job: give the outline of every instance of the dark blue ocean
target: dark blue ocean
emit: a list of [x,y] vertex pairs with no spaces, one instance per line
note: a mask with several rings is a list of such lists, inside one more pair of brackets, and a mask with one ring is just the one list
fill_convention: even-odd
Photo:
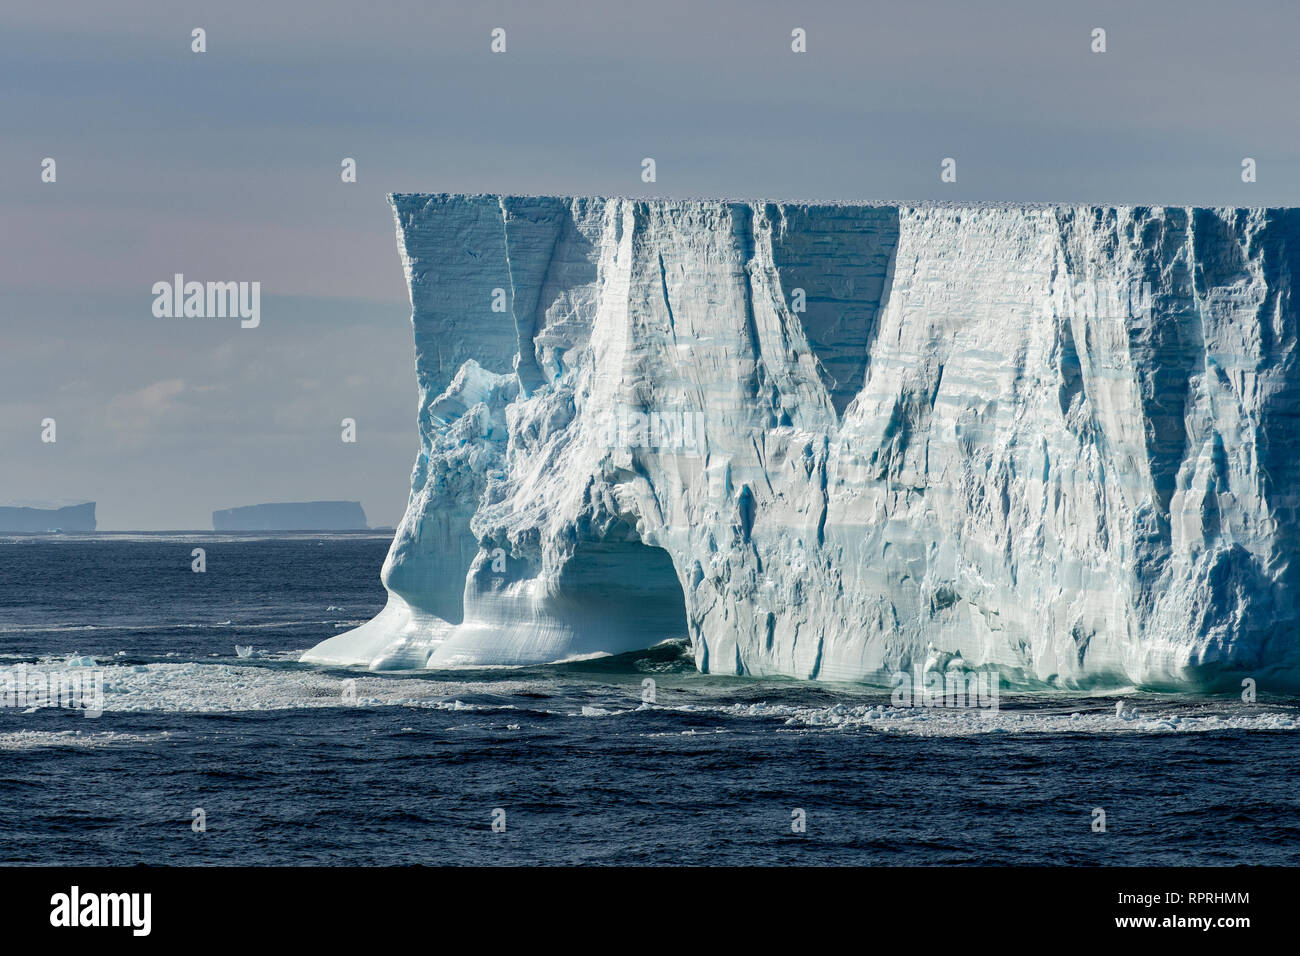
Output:
[[[547,666],[380,675],[299,665],[301,651],[380,610],[385,595],[377,577],[390,536],[351,534],[265,537],[161,534],[1,538],[0,543],[0,674],[99,674],[104,691],[101,717],[59,707],[0,706],[0,861],[29,864],[988,864],[1131,865],[1300,864],[1299,709],[1295,700],[1124,695],[1119,717],[1114,696],[1002,696],[997,712],[891,708],[889,690],[700,676],[683,644],[666,644],[632,656]],[[206,549],[206,573],[190,570],[194,547]],[[654,704],[643,703],[647,677],[654,682]],[[491,828],[496,810],[504,811],[504,833]],[[1095,831],[1096,810],[1105,810],[1105,832]]]

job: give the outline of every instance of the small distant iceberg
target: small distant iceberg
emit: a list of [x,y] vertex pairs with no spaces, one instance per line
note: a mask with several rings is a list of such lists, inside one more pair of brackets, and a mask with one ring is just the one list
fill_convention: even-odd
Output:
[[315,501],[306,502],[268,503],[214,511],[212,515],[214,531],[313,531],[368,530],[367,520],[359,501]]
[[92,532],[96,531],[95,501],[77,501],[73,502],[14,502],[0,506],[0,533],[8,532],[27,533]]

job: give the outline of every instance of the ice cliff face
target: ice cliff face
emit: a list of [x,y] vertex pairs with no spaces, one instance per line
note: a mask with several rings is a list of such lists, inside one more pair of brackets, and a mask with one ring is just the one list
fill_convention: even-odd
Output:
[[408,508],[382,572],[390,603],[373,622],[318,645],[305,660],[382,668],[539,662],[633,649],[688,634],[699,667],[708,672],[887,682],[893,672],[928,665],[996,666],[1012,684],[1074,686],[1134,683],[1155,688],[1232,686],[1244,676],[1295,686],[1300,662],[1297,616],[1300,369],[1296,369],[1300,210],[1058,207],[818,206],[733,202],[398,195],[391,197],[414,311],[420,442]]

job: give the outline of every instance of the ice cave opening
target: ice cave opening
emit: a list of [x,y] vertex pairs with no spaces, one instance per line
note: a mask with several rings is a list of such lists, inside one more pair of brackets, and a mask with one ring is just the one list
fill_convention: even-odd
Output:
[[671,558],[663,548],[645,544],[638,540],[606,540],[582,542],[560,572],[554,596],[554,609],[577,633],[592,636],[601,635],[613,646],[648,647],[669,639],[686,637],[688,633],[684,593]]

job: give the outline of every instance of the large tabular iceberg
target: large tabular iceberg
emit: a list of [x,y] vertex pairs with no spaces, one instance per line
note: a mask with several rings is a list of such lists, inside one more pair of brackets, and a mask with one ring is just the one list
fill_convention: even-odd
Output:
[[390,602],[375,620],[313,648],[305,660],[382,668],[529,663],[634,649],[688,635],[699,667],[707,672],[886,682],[894,672],[926,666],[996,667],[1013,685],[1221,687],[1247,676],[1295,687],[1300,668],[1297,616],[1300,369],[1296,369],[1300,210],[880,205],[429,195],[391,196],[413,306],[421,436],[409,505],[382,571]]

